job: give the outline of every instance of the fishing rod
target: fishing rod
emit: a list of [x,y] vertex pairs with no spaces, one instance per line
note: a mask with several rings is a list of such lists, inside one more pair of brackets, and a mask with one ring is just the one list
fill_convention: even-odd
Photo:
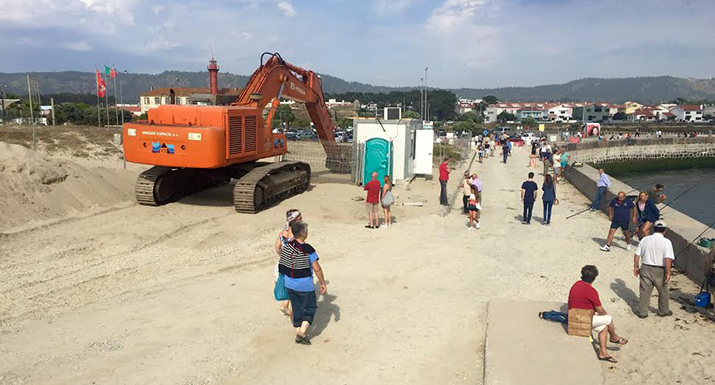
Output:
[[699,238],[714,226],[715,226],[715,221],[714,221],[709,225],[708,225],[704,231],[703,231],[690,242],[675,256],[676,260],[678,256],[687,249]]
[[709,178],[713,173],[714,172],[710,172],[704,177],[680,194],[675,198],[668,203],[664,205],[664,207],[660,209],[660,213],[668,207],[678,199],[691,190],[703,181]]
[[[569,219],[576,216],[591,210],[590,206],[589,208],[579,212],[566,217],[566,219]],[[653,183],[651,182],[649,182],[645,184],[644,185],[631,190],[625,194],[627,195],[632,192],[636,191],[640,191],[640,189],[649,185]]]

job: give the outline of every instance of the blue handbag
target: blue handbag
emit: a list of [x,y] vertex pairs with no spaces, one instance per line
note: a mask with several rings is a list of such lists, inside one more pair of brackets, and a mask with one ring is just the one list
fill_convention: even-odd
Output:
[[707,276],[701,286],[700,291],[694,298],[695,304],[696,307],[705,308],[709,306],[711,302],[711,295],[709,292],[709,285],[708,278]]
[[276,301],[281,301],[288,300],[289,298],[287,290],[285,286],[285,275],[280,273],[274,287],[274,297]]

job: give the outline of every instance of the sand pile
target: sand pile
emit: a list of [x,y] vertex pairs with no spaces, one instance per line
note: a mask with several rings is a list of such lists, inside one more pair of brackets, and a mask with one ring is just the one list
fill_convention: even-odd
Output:
[[70,161],[50,158],[21,146],[0,142],[0,213],[0,231],[5,231],[18,226],[32,226],[48,220],[77,215],[93,210],[102,209],[132,200],[133,181],[137,174],[121,169],[113,169],[101,167],[84,167]]

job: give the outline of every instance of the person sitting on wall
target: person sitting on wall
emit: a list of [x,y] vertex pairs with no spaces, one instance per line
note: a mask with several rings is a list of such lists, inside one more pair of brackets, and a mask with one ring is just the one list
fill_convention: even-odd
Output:
[[598,271],[596,267],[592,265],[586,265],[581,270],[581,280],[576,282],[570,289],[568,299],[568,309],[584,309],[593,310],[595,313],[592,320],[592,330],[598,332],[599,352],[598,356],[599,360],[608,361],[616,364],[618,361],[609,355],[607,349],[607,339],[610,334],[609,341],[616,344],[623,345],[627,344],[628,340],[620,336],[616,333],[614,324],[612,318],[602,306],[598,292],[592,285],[598,275]]

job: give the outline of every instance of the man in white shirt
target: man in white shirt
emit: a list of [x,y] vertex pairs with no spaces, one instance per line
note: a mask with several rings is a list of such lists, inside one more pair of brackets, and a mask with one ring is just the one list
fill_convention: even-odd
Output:
[[658,316],[665,317],[673,314],[669,309],[669,294],[668,285],[670,278],[672,264],[675,258],[671,241],[663,236],[667,230],[667,224],[661,220],[657,220],[654,225],[654,233],[641,239],[634,257],[634,273],[636,277],[640,276],[640,297],[638,318],[647,318],[651,295],[654,286],[658,292]]

